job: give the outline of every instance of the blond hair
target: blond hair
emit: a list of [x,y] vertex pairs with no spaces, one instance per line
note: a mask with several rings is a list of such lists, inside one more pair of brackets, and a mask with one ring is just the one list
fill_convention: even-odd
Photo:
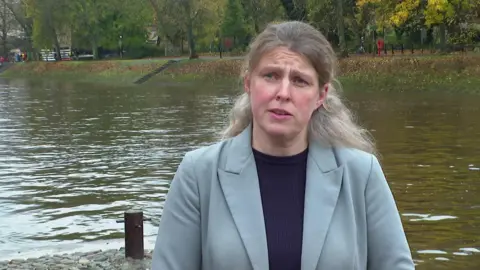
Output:
[[[245,76],[248,71],[254,69],[264,54],[278,47],[284,47],[306,57],[315,69],[319,79],[319,85],[328,84],[329,88],[326,100],[320,108],[314,111],[310,120],[308,131],[309,137],[313,137],[324,144],[335,147],[350,147],[376,154],[375,144],[369,132],[356,123],[353,114],[342,101],[338,89],[341,89],[340,84],[336,79],[337,58],[333,49],[323,34],[309,24],[297,21],[289,21],[267,25],[265,30],[256,37],[251,44],[241,72],[241,78]],[[223,138],[234,137],[243,131],[252,121],[252,114],[250,100],[247,93],[243,93],[237,99],[230,113],[230,124],[223,132]]]

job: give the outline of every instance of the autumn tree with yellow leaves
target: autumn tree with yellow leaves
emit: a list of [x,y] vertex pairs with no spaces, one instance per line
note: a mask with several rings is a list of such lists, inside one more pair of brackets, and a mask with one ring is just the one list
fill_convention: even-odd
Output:
[[396,29],[405,26],[406,23],[416,17],[418,26],[429,28],[437,25],[440,42],[440,48],[445,51],[446,39],[446,29],[457,30],[461,24],[465,24],[472,21],[476,15],[475,10],[480,7],[480,1],[476,0],[406,0],[402,1],[380,0],[360,0],[356,3],[361,9],[368,8],[375,10],[375,19],[378,27],[382,29],[387,28],[391,28]]
[[[234,44],[236,50],[242,50],[249,39],[257,34],[270,22],[289,20],[300,20],[309,22],[324,33],[342,56],[357,49],[363,41],[368,42],[370,48],[375,43],[374,38],[380,34],[389,38],[391,43],[423,43],[425,34],[427,43],[432,44],[433,36],[438,38],[441,49],[445,49],[447,44],[480,42],[480,30],[472,30],[475,23],[480,25],[480,0],[474,0],[225,0],[106,0],[100,1],[86,0],[0,0],[12,11],[31,43],[38,50],[48,47],[58,49],[60,45],[59,38],[66,32],[72,32],[72,45],[91,49],[96,57],[100,57],[98,49],[115,50],[118,46],[120,36],[130,57],[137,55],[150,55],[141,53],[131,54],[136,51],[147,49],[158,54],[168,55],[178,51],[184,52],[184,46],[188,51],[190,58],[196,58],[199,52],[218,52],[223,38],[228,37],[239,41]],[[156,43],[146,45],[145,37],[150,36],[153,28],[158,36]],[[171,51],[169,46],[176,48]]]

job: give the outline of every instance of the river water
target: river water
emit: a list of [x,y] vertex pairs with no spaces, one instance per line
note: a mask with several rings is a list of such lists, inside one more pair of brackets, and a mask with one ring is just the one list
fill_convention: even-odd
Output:
[[[135,88],[112,88],[78,84],[15,80],[1,80],[0,85],[0,259],[22,258],[58,252],[113,248],[123,246],[123,224],[115,222],[123,218],[123,211],[140,208],[151,221],[145,221],[145,248],[153,247],[163,200],[178,163],[186,151],[215,142],[218,131],[223,127],[234,93],[230,84],[215,86],[187,85]],[[480,96],[468,95],[403,93],[399,94],[358,91],[346,93],[351,106],[377,139],[385,172],[397,202],[418,269],[478,269],[480,262]]]

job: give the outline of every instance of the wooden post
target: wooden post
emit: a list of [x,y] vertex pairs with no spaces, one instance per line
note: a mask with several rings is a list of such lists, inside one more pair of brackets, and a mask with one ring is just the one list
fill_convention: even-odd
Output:
[[143,218],[143,212],[139,211],[128,211],[124,213],[125,243],[125,255],[127,258],[138,259],[142,260],[144,257],[144,241]]

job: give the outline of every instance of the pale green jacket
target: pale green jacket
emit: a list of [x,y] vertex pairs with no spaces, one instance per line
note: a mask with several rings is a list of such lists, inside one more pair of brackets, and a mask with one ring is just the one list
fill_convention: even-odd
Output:
[[[189,152],[184,157],[173,179],[163,210],[152,260],[152,270],[269,270],[269,264],[266,237],[257,172],[251,148],[251,126],[236,137]],[[309,146],[305,200],[302,263],[302,270],[409,270],[415,268],[397,207],[377,158],[370,154],[354,149],[325,148],[312,141]]]

